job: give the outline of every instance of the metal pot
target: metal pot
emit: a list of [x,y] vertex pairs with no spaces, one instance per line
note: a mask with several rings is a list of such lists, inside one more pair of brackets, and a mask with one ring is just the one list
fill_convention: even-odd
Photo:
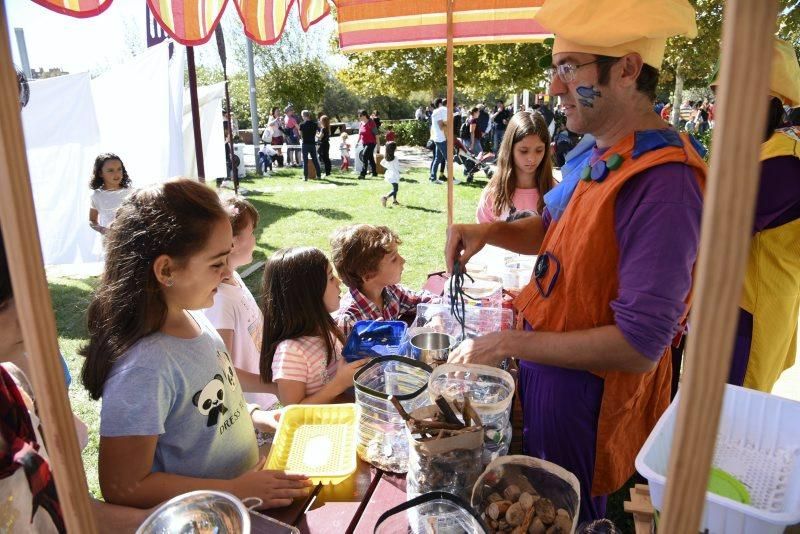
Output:
[[416,359],[428,364],[436,364],[446,362],[452,349],[456,346],[456,338],[448,334],[437,332],[427,332],[418,334],[411,338],[410,344],[412,356]]
[[137,530],[137,534],[161,534],[184,533],[201,534],[205,533],[226,534],[249,534],[251,530],[251,523],[248,510],[240,500],[230,493],[201,490],[180,495],[166,502],[153,512]]

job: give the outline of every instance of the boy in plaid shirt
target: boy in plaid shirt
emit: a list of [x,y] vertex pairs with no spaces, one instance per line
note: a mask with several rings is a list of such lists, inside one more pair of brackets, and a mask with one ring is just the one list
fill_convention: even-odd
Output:
[[434,301],[438,297],[425,291],[416,292],[399,285],[405,260],[398,252],[398,247],[402,242],[397,234],[388,227],[361,224],[340,228],[331,238],[333,263],[340,278],[349,289],[349,294],[344,297],[336,316],[337,323],[347,337],[357,320],[398,320],[404,315],[416,313],[417,304]]

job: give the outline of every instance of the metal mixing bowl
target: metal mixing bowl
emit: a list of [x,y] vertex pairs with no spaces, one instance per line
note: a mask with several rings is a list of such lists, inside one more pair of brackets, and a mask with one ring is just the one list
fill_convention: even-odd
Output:
[[446,362],[451,350],[456,346],[456,339],[452,336],[444,333],[436,332],[427,332],[415,335],[410,342],[411,352],[414,358],[428,364],[436,364]]
[[250,518],[248,510],[235,495],[224,492],[202,490],[187,493],[176,497],[163,504],[151,514],[139,528],[136,534],[250,534]]

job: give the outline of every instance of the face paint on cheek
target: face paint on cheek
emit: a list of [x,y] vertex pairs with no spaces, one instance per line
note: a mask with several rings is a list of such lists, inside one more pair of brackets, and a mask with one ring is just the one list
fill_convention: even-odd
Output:
[[579,96],[578,101],[582,106],[592,108],[595,98],[601,96],[601,92],[594,90],[593,86],[585,87],[587,86],[579,86],[576,90]]

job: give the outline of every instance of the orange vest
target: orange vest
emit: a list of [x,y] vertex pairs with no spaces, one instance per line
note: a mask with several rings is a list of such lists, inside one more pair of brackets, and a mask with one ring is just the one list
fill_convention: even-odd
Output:
[[[691,166],[702,191],[705,184],[706,165],[691,146],[687,138],[683,138],[684,147],[667,146],[646,152],[633,159],[634,137],[633,133],[606,151],[601,159],[608,161],[615,153],[623,157],[622,166],[610,172],[603,181],[580,181],[566,210],[560,219],[551,223],[539,252],[550,251],[561,263],[559,276],[548,299],[541,297],[533,279],[515,300],[514,305],[519,313],[519,328],[526,320],[535,331],[568,332],[615,324],[611,303],[618,295],[619,250],[615,228],[615,204],[618,193],[628,180],[650,168],[672,162],[684,163]],[[610,494],[623,486],[634,472],[634,459],[656,422],[670,402],[671,360],[667,346],[655,369],[644,374],[611,371],[595,373],[605,380],[597,431],[596,454],[592,490],[592,496]],[[546,288],[556,266],[550,261],[550,267],[541,284]],[[684,297],[688,308],[691,291]]]

